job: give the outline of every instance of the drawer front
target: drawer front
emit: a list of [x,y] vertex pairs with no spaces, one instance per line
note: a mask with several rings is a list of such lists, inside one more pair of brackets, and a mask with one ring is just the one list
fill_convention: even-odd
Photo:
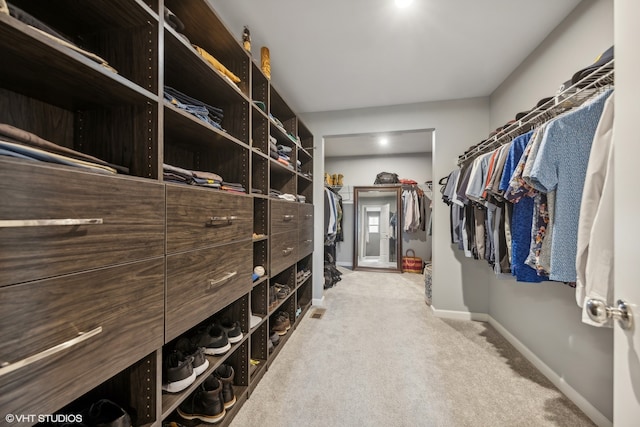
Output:
[[252,266],[252,243],[248,241],[235,243],[218,247],[198,250],[167,256],[167,291],[165,341],[168,342],[217,312],[251,290],[252,284],[251,278]]
[[297,261],[298,251],[298,237],[297,230],[295,230],[290,232],[284,233],[271,237],[271,251],[270,274],[273,276],[288,267],[292,265]]
[[[163,345],[164,275],[164,258],[148,260],[0,288],[0,363],[9,362],[9,367],[0,368],[0,407],[5,413],[22,414],[51,414]],[[35,355],[42,358],[19,369],[20,362]],[[64,347],[63,343],[73,344],[47,356],[47,350]]]
[[253,202],[252,198],[209,189],[194,188],[168,184],[167,189],[167,253],[195,249],[242,239],[251,238],[253,231]]
[[314,232],[313,228],[307,228],[305,229],[300,229],[298,233],[298,259],[299,259],[313,252],[313,240]]
[[298,208],[299,222],[299,229],[313,229],[314,224],[313,219],[314,219],[313,214],[313,205],[309,204],[300,204]]
[[298,204],[293,202],[279,201],[271,201],[271,209],[270,234],[272,235],[297,229],[298,225]]
[[141,259],[162,255],[164,251],[164,187],[158,183],[72,171],[46,166],[13,162],[0,162],[0,286],[24,282]]

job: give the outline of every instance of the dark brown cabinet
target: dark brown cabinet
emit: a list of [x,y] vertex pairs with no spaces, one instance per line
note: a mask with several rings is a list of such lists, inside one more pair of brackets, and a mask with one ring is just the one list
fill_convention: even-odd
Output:
[[[313,135],[266,78],[257,64],[205,0],[98,0],[79,7],[76,1],[11,0],[13,4],[64,35],[65,41],[48,36],[12,16],[0,13],[0,122],[30,132],[62,147],[103,160],[119,169],[116,175],[59,164],[0,156],[0,361],[0,406],[5,413],[36,414],[76,411],[86,403],[105,396],[132,410],[134,425],[158,426],[175,416],[175,408],[221,363],[231,364],[236,372],[234,387],[238,402],[221,423],[227,425],[276,358],[278,351],[269,353],[267,344],[276,311],[289,313],[293,331],[310,305],[313,236]],[[239,322],[244,336],[227,354],[209,358],[209,369],[182,393],[170,394],[162,392],[162,353],[174,340],[223,315]],[[224,111],[219,124],[207,123],[164,97],[165,85]],[[164,165],[219,175],[231,191],[175,183],[163,175]],[[241,80],[235,84],[203,57],[197,49],[204,49]],[[288,165],[269,156],[270,138],[288,154]],[[271,311],[269,297],[275,283],[289,287]],[[186,25],[181,35],[164,18],[167,7]],[[266,273],[252,281],[252,274],[257,265]],[[261,321],[251,329],[250,314],[260,315]],[[298,201],[278,199],[273,191]]]

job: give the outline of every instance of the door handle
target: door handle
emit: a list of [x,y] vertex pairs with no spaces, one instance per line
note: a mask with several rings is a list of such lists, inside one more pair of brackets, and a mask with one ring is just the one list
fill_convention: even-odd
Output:
[[622,300],[617,300],[617,307],[607,306],[604,301],[597,299],[589,299],[586,304],[586,310],[590,319],[597,323],[604,323],[609,319],[617,319],[622,329],[627,330],[631,328],[633,323],[633,315],[627,303]]

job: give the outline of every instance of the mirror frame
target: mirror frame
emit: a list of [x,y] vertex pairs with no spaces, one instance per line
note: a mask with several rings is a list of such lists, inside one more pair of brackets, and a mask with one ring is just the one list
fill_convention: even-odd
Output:
[[399,236],[396,239],[396,268],[380,268],[358,265],[359,234],[360,224],[360,193],[370,191],[387,192],[395,195],[398,218],[402,218],[402,189],[401,185],[395,185],[382,185],[353,187],[354,201],[354,234],[353,257],[353,270],[373,271],[396,272],[402,273],[402,234],[401,219],[396,222],[396,236]]

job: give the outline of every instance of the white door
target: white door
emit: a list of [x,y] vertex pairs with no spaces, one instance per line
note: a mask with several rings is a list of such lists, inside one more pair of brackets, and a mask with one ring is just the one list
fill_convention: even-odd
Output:
[[640,50],[637,45],[640,38],[640,26],[637,19],[640,15],[640,2],[636,0],[615,0],[614,8],[615,26],[615,84],[616,88],[614,129],[615,189],[614,195],[615,235],[615,300],[622,299],[630,305],[634,325],[631,330],[625,331],[616,323],[614,327],[614,426],[619,427],[640,426],[640,310],[638,306],[640,302],[640,197],[638,191],[630,191],[632,187],[636,188],[639,181],[640,137],[639,117],[640,113]]
[[380,223],[380,260],[385,263],[389,263],[389,249],[390,229],[389,225],[390,215],[390,206],[387,202],[387,204],[381,206]]

